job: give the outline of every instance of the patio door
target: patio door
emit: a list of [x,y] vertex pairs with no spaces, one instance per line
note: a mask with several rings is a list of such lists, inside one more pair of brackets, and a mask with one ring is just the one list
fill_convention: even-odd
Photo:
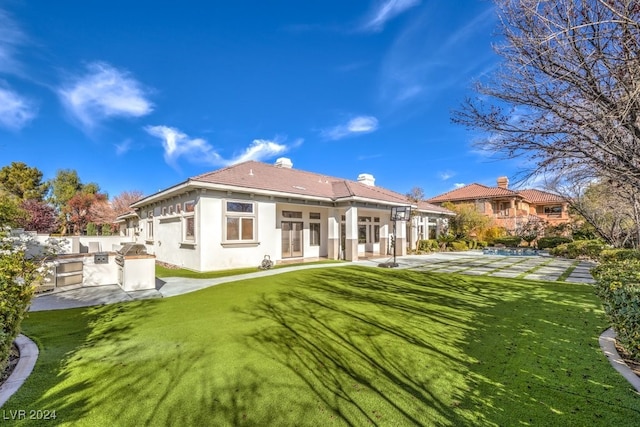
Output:
[[282,237],[282,258],[301,257],[303,256],[302,244],[303,222],[298,222],[284,221],[281,223]]

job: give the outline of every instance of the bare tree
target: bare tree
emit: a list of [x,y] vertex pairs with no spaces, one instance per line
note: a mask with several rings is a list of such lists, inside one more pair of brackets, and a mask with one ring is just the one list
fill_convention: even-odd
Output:
[[130,205],[144,197],[144,195],[141,191],[137,190],[131,191],[124,191],[118,195],[114,197],[111,201],[111,205],[117,216],[127,213],[131,210]]
[[483,148],[501,154],[507,158],[525,157],[533,165],[529,174],[545,172],[557,175],[569,169],[585,167],[597,176],[612,179],[637,191],[640,187],[640,2],[631,0],[495,0],[504,42],[494,48],[503,60],[500,67],[486,82],[476,84],[478,99],[468,99],[453,115],[453,121],[483,132],[485,136],[477,143]]
[[640,244],[640,198],[630,185],[623,185],[612,180],[606,179],[595,180],[591,179],[579,179],[577,175],[573,174],[568,184],[565,179],[557,181],[565,182],[565,186],[556,183],[554,190],[564,194],[572,208],[587,222],[593,226],[597,234],[610,244],[616,247],[632,246],[638,248]]

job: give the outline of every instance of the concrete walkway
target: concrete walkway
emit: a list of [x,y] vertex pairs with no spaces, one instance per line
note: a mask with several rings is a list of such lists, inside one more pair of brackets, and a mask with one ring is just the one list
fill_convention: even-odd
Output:
[[[400,269],[411,269],[422,271],[515,278],[530,280],[557,281],[564,276],[564,281],[578,283],[594,283],[589,271],[593,264],[586,262],[539,256],[530,257],[520,256],[483,255],[479,250],[467,252],[454,252],[404,256],[396,259]],[[107,304],[144,299],[170,297],[199,290],[224,283],[274,275],[303,269],[326,268],[336,268],[353,265],[376,267],[383,262],[387,262],[391,258],[377,258],[353,262],[300,265],[212,279],[194,279],[174,277],[157,279],[156,290],[125,292],[116,284],[92,287],[64,287],[50,293],[37,295],[32,301],[30,311],[57,310]]]

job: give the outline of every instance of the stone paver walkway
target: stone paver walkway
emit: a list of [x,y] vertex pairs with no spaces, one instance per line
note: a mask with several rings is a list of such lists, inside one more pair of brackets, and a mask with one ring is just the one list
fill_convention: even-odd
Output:
[[[478,251],[473,252],[443,253],[402,257],[397,260],[400,268],[408,268],[420,271],[428,271],[442,273],[455,273],[471,275],[482,275],[509,278],[520,278],[528,280],[553,281],[560,281],[576,283],[596,283],[589,271],[596,265],[589,262],[556,258],[545,256],[515,256],[485,255]],[[368,260],[373,263],[388,261],[385,259]]]

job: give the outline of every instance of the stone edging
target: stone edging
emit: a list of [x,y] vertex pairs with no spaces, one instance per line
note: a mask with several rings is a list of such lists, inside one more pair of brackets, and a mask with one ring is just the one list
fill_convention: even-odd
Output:
[[628,366],[620,356],[615,347],[615,339],[616,335],[613,329],[609,328],[600,335],[599,340],[599,344],[603,352],[606,356],[610,363],[631,385],[637,392],[640,392],[640,379]]
[[19,389],[31,373],[35,365],[39,352],[37,345],[25,335],[20,334],[14,341],[19,351],[19,360],[12,373],[0,388],[0,407],[5,404],[8,399]]

